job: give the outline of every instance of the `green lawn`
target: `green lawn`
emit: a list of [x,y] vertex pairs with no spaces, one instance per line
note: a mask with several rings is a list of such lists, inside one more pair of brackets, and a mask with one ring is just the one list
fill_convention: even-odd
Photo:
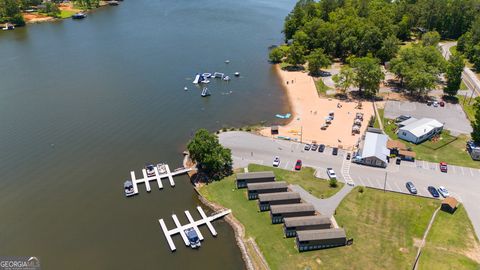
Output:
[[[446,269],[480,269],[480,264],[467,255],[480,254],[480,245],[474,232],[473,227],[464,208],[461,205],[453,215],[440,211],[437,216],[428,235],[426,244],[422,252],[419,262],[419,269],[431,269],[434,264],[437,270]],[[476,256],[478,261],[479,255]]]
[[322,97],[328,96],[327,93],[328,90],[331,90],[331,88],[326,85],[325,84],[321,78],[319,78],[315,80],[315,84],[317,91],[318,95]]
[[[469,139],[469,137],[465,135],[461,135],[456,138],[450,135],[448,131],[444,130],[441,135],[440,140],[436,142],[427,141],[418,145],[401,140],[406,146],[411,148],[417,155],[416,159],[434,162],[446,162],[453,165],[463,166],[475,168],[480,168],[480,162],[472,160],[466,149],[466,143]],[[395,133],[396,127],[394,120],[388,119],[383,119],[384,131],[393,139],[397,139],[397,135]]]
[[335,194],[342,188],[344,184],[340,182],[337,182],[337,187],[333,188],[329,186],[329,180],[319,179],[314,176],[314,169],[307,167],[303,167],[301,171],[290,171],[277,168],[254,164],[250,164],[248,167],[249,172],[268,171],[273,171],[276,177],[276,181],[285,181],[291,184],[295,184],[300,186],[313,195],[319,198],[327,198]]
[[58,17],[62,19],[69,18],[73,16],[76,12],[74,11],[65,10],[61,10],[61,12]]
[[380,128],[380,124],[379,124],[382,118],[383,120],[384,116],[384,109],[378,109],[378,115],[379,113],[378,117],[375,118],[374,128]]
[[472,99],[468,96],[457,95],[457,96],[459,103],[462,107],[467,117],[470,121],[474,121],[475,119],[475,112],[473,104],[475,103],[475,99],[474,98]]
[[355,239],[353,245],[344,247],[299,253],[296,249],[294,238],[283,238],[282,225],[271,225],[268,212],[259,212],[256,201],[247,201],[246,189],[236,190],[234,182],[234,175],[200,188],[200,193],[209,200],[231,209],[235,217],[245,226],[247,238],[251,237],[255,240],[266,259],[272,269],[406,269],[411,268],[417,249],[414,245],[415,240],[421,238],[428,223],[435,209],[439,206],[439,201],[435,200],[381,191],[365,188],[363,193],[359,192],[360,188],[356,188],[345,198],[337,209],[336,217],[338,224],[346,229],[347,237]]

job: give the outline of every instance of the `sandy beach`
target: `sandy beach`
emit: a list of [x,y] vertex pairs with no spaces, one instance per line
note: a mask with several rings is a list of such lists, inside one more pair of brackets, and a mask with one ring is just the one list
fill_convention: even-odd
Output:
[[[357,112],[364,113],[360,134],[364,132],[367,127],[369,119],[374,113],[372,102],[362,102],[362,109],[356,108],[359,102],[353,101],[341,101],[331,98],[322,98],[318,96],[313,78],[303,71],[288,71],[282,70],[278,64],[276,68],[290,102],[292,113],[291,121],[287,124],[279,127],[279,135],[272,135],[270,127],[262,129],[260,133],[265,136],[272,136],[276,137],[280,136],[303,142],[315,142],[346,149],[352,149],[358,142],[360,135],[358,134],[352,135],[352,126]],[[321,127],[325,123],[325,119],[329,114],[329,112],[334,112],[334,119],[326,130],[322,130]]]

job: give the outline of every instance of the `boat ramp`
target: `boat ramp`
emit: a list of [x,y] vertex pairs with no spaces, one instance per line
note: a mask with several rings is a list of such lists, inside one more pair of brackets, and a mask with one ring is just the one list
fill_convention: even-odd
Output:
[[138,184],[144,183],[146,188],[147,192],[151,191],[150,181],[156,181],[159,189],[163,189],[163,185],[162,180],[164,178],[168,178],[170,184],[173,188],[176,185],[173,178],[174,176],[184,174],[192,170],[191,168],[180,168],[175,170],[171,173],[169,166],[165,163],[165,173],[160,173],[156,165],[154,168],[155,175],[151,176],[147,176],[146,169],[142,169],[143,178],[137,179],[134,171],[130,171],[131,177],[131,181],[133,185],[133,195],[139,194]]
[[200,220],[194,221],[194,220],[189,211],[185,211],[185,214],[189,222],[188,224],[182,225],[175,214],[172,215],[172,218],[175,224],[176,228],[168,230],[165,223],[163,219],[159,219],[159,222],[167,241],[171,251],[175,251],[176,247],[173,241],[172,236],[176,234],[180,233],[181,236],[186,246],[190,246],[190,241],[189,241],[185,232],[186,229],[193,228],[197,234],[199,238],[202,242],[204,238],[200,231],[198,227],[202,225],[207,225],[208,228],[213,236],[217,236],[217,233],[211,222],[222,217],[231,213],[230,209],[226,210],[216,213],[209,217],[207,217],[205,213],[201,207],[197,205],[197,209],[202,218]]

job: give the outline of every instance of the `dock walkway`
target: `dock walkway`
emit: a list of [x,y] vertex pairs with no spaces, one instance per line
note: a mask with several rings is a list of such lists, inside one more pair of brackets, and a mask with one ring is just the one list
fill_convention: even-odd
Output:
[[191,168],[183,168],[177,169],[172,172],[167,164],[164,164],[166,172],[161,174],[156,166],[154,168],[155,176],[147,176],[146,169],[142,169],[143,178],[137,179],[134,170],[130,172],[131,176],[131,180],[133,185],[134,193],[135,195],[139,193],[138,188],[138,184],[144,183],[146,188],[147,192],[151,191],[150,181],[156,181],[159,189],[163,189],[163,185],[162,180],[164,178],[168,178],[170,184],[173,188],[176,185],[172,177],[186,173],[192,170]]
[[194,221],[189,211],[185,211],[185,214],[190,223],[182,226],[175,214],[172,215],[172,218],[175,224],[176,228],[168,230],[165,223],[163,219],[159,220],[160,225],[164,233],[169,246],[171,251],[175,251],[176,247],[173,241],[172,236],[176,234],[180,233],[181,236],[186,246],[191,245],[184,231],[189,228],[194,228],[200,240],[203,241],[204,238],[200,231],[198,227],[206,224],[212,235],[216,237],[217,233],[211,222],[215,220],[231,213],[230,209],[222,211],[209,217],[208,218],[202,208],[198,205],[197,209],[202,218],[201,220]]

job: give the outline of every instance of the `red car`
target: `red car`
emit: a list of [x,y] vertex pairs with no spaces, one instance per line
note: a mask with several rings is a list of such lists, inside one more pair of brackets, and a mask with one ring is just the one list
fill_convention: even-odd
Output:
[[302,166],[302,161],[301,160],[297,160],[295,166],[295,170],[301,170]]
[[445,162],[440,162],[439,167],[440,165],[440,171],[446,173],[447,173],[448,169],[447,163]]
[[440,101],[439,103],[440,107],[444,107],[445,105],[444,101]]

